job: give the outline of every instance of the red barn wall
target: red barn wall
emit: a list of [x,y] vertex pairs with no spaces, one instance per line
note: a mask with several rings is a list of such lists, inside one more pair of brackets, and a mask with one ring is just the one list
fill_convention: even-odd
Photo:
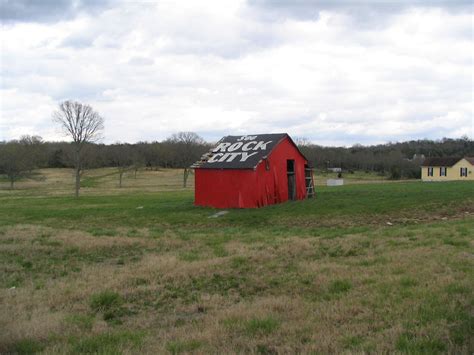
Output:
[[195,205],[219,208],[254,208],[282,202],[288,201],[287,160],[291,159],[295,161],[296,187],[296,199],[302,199],[306,198],[305,175],[305,167],[306,161],[297,149],[288,139],[283,139],[272,151],[268,158],[269,162],[269,170],[266,170],[266,164],[263,160],[255,170],[249,169],[195,169]]
[[[268,157],[270,170],[266,170],[265,162],[260,163],[257,168],[257,176],[259,187],[261,203],[260,206],[276,203],[284,202],[288,200],[287,160],[295,160],[296,190],[296,199],[306,199],[305,168],[306,160],[299,151],[289,139],[286,139],[276,146]],[[266,193],[267,190],[271,193]]]
[[242,208],[255,207],[255,201],[257,194],[256,174],[254,170],[250,169],[195,169],[195,205],[219,208]]

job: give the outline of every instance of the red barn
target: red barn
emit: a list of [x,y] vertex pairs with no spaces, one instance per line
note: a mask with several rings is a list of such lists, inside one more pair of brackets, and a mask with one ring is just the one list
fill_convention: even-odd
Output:
[[312,170],[308,168],[308,161],[299,150],[288,134],[263,134],[263,135],[229,136],[222,138],[212,150],[203,156],[202,160],[195,163],[195,205],[219,208],[254,208],[283,202],[289,200],[300,200],[314,195],[314,188]]

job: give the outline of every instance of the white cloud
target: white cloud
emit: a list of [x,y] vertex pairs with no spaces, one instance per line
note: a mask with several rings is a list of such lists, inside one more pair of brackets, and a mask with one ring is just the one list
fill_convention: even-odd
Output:
[[19,138],[23,135],[29,134],[32,135],[41,135],[44,139],[57,140],[61,138],[60,134],[51,126],[51,115],[56,105],[49,96],[37,93],[25,92],[21,92],[15,89],[2,89],[0,92],[1,101],[0,102],[2,116],[0,122],[0,140]]
[[219,135],[238,133],[287,132],[296,136],[305,136],[320,144],[338,144],[371,143],[418,138],[468,135],[473,139],[472,60],[471,14],[463,11],[448,11],[439,7],[411,7],[392,14],[377,26],[359,26],[347,11],[339,11],[337,7],[324,9],[314,18],[281,15],[277,22],[261,19],[265,8],[250,6],[241,1],[223,2],[217,1],[204,4],[192,2],[123,3],[93,16],[85,14],[68,21],[41,24],[21,23],[3,25],[2,33],[0,139],[18,138],[20,134],[39,134],[48,139],[58,139],[50,117],[59,100],[76,99],[89,103],[106,118],[106,141],[160,140],[179,130],[194,130],[208,139],[217,139]]

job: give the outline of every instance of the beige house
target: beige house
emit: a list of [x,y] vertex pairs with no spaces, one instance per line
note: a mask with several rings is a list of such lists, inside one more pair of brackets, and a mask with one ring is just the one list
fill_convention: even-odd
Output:
[[422,168],[421,175],[422,181],[442,181],[465,180],[474,181],[474,157],[455,158],[449,157],[442,158],[440,157],[435,157],[433,158],[426,158],[422,165],[421,170]]

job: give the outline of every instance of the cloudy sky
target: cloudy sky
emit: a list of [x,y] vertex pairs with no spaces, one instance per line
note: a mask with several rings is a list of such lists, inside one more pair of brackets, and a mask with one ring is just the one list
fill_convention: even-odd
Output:
[[469,1],[444,0],[422,1],[364,1],[350,0],[302,1],[234,0],[198,1],[0,0],[1,37],[0,140],[17,138],[25,134],[39,135],[48,140],[64,139],[50,117],[60,101],[71,99],[90,104],[105,118],[105,142],[128,142],[161,140],[178,131],[193,131],[211,141],[229,134],[286,132],[295,137],[305,137],[318,144],[333,145],[373,144],[411,139],[474,136],[473,83],[474,79],[473,8]]

